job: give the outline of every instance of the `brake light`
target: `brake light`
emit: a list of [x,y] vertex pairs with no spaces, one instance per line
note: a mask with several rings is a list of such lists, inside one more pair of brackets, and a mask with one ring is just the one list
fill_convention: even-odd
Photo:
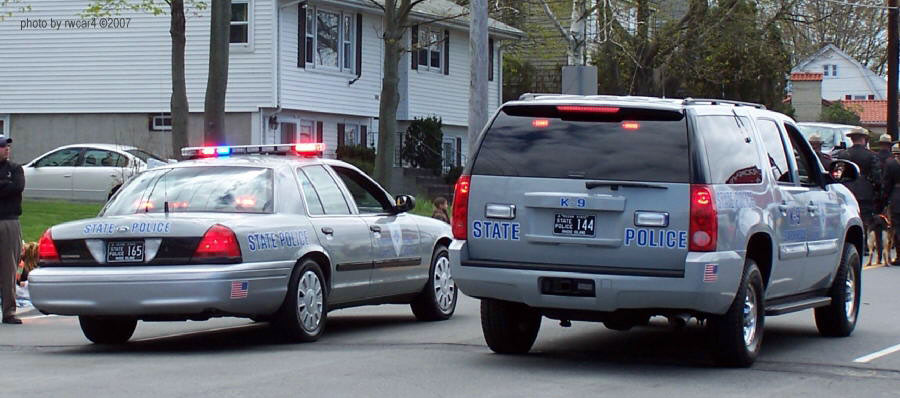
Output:
[[616,107],[602,106],[588,106],[566,105],[561,105],[556,107],[559,112],[578,113],[591,113],[610,114],[619,112],[620,108]]
[[471,186],[470,185],[471,177],[468,175],[461,175],[458,180],[455,186],[453,201],[453,212],[451,221],[452,227],[452,231],[454,239],[463,240],[467,240],[467,225],[468,199]]
[[215,224],[207,230],[197,247],[193,255],[192,259],[210,260],[241,261],[241,251],[236,236],[232,230],[220,224]]
[[689,250],[703,252],[715,251],[717,247],[717,213],[714,196],[711,188],[706,185],[692,184],[691,189],[689,243]]
[[532,121],[532,126],[536,128],[545,128],[549,126],[551,122],[547,119],[536,119]]
[[38,251],[39,257],[39,261],[59,261],[60,259],[57,249],[53,241],[51,231],[49,227],[42,235],[39,241],[39,246]]

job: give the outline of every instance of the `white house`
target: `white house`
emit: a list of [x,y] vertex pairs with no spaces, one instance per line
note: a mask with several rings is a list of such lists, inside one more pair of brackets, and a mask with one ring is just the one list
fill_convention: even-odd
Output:
[[885,100],[887,96],[887,84],[886,79],[867,68],[832,44],[828,44],[814,54],[799,63],[791,70],[792,74],[797,73],[822,73],[822,98],[829,101],[844,100]]
[[[171,91],[169,16],[127,11],[111,19],[79,18],[89,0],[43,0],[30,2],[32,9],[0,23],[0,130],[17,140],[13,158],[21,163],[57,146],[74,143],[99,142],[128,144],[171,155],[169,106]],[[375,143],[383,64],[382,11],[368,0],[233,0],[229,77],[226,101],[226,136],[230,144],[280,143],[304,140],[325,142],[331,156],[339,144]],[[443,119],[447,163],[457,164],[465,158],[470,67],[467,16],[417,25],[406,34],[407,45],[416,40],[435,44],[401,60],[399,119],[403,130],[412,118],[435,115]],[[190,113],[190,145],[202,145],[202,115],[208,66],[209,10],[187,10],[186,78]],[[500,41],[521,38],[522,32],[491,19],[491,78],[489,91],[491,111],[499,106],[502,92],[502,54]],[[465,9],[447,0],[427,0],[414,8],[413,21],[428,21],[466,13]]]

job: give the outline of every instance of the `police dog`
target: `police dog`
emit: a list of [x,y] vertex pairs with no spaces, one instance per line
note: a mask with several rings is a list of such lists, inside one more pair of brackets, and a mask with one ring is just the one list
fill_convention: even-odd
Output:
[[[871,266],[876,255],[879,257],[879,262],[875,263],[877,265],[884,264],[889,265],[895,260],[891,258],[891,250],[893,247],[893,239],[894,227],[891,222],[890,218],[882,214],[877,214],[874,219],[873,224],[869,229],[867,239],[867,245],[869,253],[869,258],[866,266]],[[881,238],[882,248],[882,253],[877,253],[877,235],[875,231],[879,226],[882,230]]]

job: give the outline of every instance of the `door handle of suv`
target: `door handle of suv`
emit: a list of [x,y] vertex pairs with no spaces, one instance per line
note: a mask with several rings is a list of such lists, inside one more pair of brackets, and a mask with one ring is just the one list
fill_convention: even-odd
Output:
[[329,235],[333,235],[334,231],[333,228],[329,227],[322,227],[321,230],[324,234]]
[[807,208],[810,213],[814,213],[818,210],[818,206],[817,206],[813,204],[809,204]]
[[788,205],[783,203],[783,204],[778,205],[779,210],[784,214],[786,214],[789,208],[789,206]]
[[369,227],[372,232],[379,233],[382,231],[381,227],[376,225],[373,225]]

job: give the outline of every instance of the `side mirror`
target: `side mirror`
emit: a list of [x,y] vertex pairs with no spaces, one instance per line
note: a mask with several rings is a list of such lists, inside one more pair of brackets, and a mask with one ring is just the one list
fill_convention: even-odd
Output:
[[833,159],[828,171],[835,182],[842,183],[847,183],[852,182],[859,178],[860,174],[860,168],[853,162],[841,159]]
[[396,202],[394,209],[395,213],[400,213],[407,212],[413,210],[416,206],[415,198],[410,195],[399,195],[395,198]]

